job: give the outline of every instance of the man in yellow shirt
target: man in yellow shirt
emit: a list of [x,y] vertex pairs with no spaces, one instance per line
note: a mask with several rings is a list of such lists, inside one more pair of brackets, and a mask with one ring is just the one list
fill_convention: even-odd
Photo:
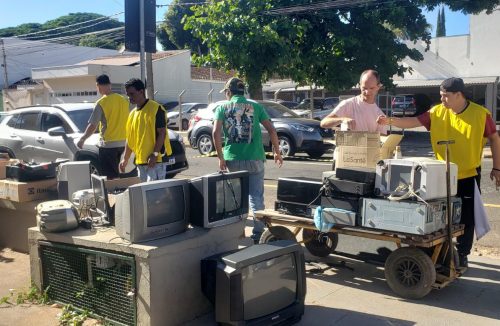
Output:
[[95,106],[84,133],[77,143],[77,147],[81,149],[84,143],[95,131],[99,127],[100,138],[99,145],[99,162],[102,174],[106,176],[110,179],[118,178],[119,174],[118,165],[122,154],[124,150],[125,140],[125,127],[129,111],[129,102],[121,95],[112,92],[110,78],[104,74],[96,77],[96,86],[98,91],[102,96],[95,104]]
[[475,220],[474,213],[475,185],[480,188],[482,150],[488,138],[490,143],[493,160],[493,167],[490,173],[490,179],[494,181],[498,190],[500,186],[500,139],[490,113],[487,109],[468,100],[464,94],[465,88],[463,80],[459,78],[450,78],[443,81],[440,87],[441,104],[435,106],[428,111],[416,117],[398,118],[389,118],[385,116],[378,116],[377,123],[384,125],[392,125],[402,128],[409,128],[424,126],[430,131],[432,147],[437,159],[445,160],[445,147],[436,143],[442,140],[455,140],[454,144],[449,145],[450,155],[450,161],[458,165],[458,183],[457,194],[462,200],[462,214],[460,223],[465,225],[464,234],[457,238],[457,250],[459,254],[460,267],[467,267],[468,263],[467,257],[470,253],[473,243]]
[[120,163],[120,170],[124,171],[132,152],[135,154],[135,164],[137,165],[139,178],[144,182],[148,181],[164,179],[166,174],[166,163],[163,163],[163,156],[170,156],[172,151],[166,125],[166,111],[160,104],[152,100],[146,98],[144,83],[139,79],[133,78],[125,83],[126,92],[129,98],[131,103],[136,105],[129,115],[126,126],[126,144],[124,157]]

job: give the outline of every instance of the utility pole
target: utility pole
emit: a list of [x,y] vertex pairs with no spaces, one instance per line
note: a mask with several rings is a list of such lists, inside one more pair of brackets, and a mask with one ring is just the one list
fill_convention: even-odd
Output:
[[3,73],[4,83],[4,89],[7,89],[9,85],[8,82],[7,66],[5,49],[4,42],[4,40],[0,38],[0,44],[2,48],[2,55],[3,61],[2,65],[4,74]]
[[144,1],[139,1],[139,15],[140,23],[139,30],[140,58],[140,65],[141,79],[144,83],[146,81],[145,74],[145,43],[144,22]]
[[147,98],[154,100],[154,95],[155,93],[154,89],[153,70],[152,53],[148,52],[146,52],[146,73],[147,79],[146,77],[147,82],[146,84]]

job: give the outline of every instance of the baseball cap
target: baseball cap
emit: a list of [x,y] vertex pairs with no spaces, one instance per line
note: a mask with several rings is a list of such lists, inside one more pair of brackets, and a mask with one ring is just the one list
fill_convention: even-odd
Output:
[[440,90],[443,92],[460,92],[464,93],[465,89],[464,83],[462,79],[460,78],[453,77],[447,79],[442,82],[440,86]]
[[245,90],[245,86],[242,80],[238,78],[234,77],[232,78],[230,78],[226,83],[224,87],[220,92],[221,93],[222,93],[226,90],[229,90],[233,92],[238,91],[244,92]]

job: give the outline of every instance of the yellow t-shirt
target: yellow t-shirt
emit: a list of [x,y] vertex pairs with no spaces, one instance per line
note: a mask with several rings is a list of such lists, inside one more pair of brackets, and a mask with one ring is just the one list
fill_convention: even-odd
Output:
[[98,105],[102,108],[106,123],[106,127],[103,132],[102,122],[99,125],[99,129],[102,139],[107,142],[120,141],[124,141],[126,137],[125,128],[129,112],[129,102],[125,98],[120,95],[115,93],[111,93],[100,98],[95,104]]
[[[139,165],[148,163],[148,158],[154,151],[154,147],[156,140],[156,116],[158,109],[162,110],[166,115],[164,108],[158,103],[152,100],[149,100],[139,111],[136,107],[129,115],[126,127],[127,143],[128,147],[135,153],[135,163]],[[157,157],[157,163],[162,162],[162,157],[164,154],[171,155],[172,151],[168,134],[167,131],[164,143],[165,152]]]
[[455,140],[454,144],[449,145],[449,160],[458,165],[458,179],[462,179],[472,177],[478,175],[476,170],[481,164],[482,151],[486,141],[484,135],[486,118],[489,113],[487,109],[470,101],[468,106],[463,112],[456,114],[450,109],[441,104],[434,107],[429,111],[431,122],[431,126],[430,131],[432,147],[437,159],[442,160],[446,160],[446,146],[436,144],[440,141],[447,140]]

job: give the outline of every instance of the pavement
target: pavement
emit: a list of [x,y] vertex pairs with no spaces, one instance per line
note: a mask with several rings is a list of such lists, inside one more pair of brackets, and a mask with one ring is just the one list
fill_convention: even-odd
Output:
[[[395,295],[385,282],[383,266],[334,255],[324,258],[319,258],[309,255],[306,250],[307,289],[305,313],[298,325],[418,325],[500,325],[500,256],[480,256],[476,253],[470,256],[470,267],[462,277],[441,290],[433,290],[421,300],[406,300]],[[9,296],[11,288],[14,293],[25,292],[30,288],[29,256],[9,249],[0,249],[0,298]],[[2,303],[0,307],[0,326],[23,325],[52,326],[59,325],[57,314],[61,311],[58,307],[34,305],[16,305]],[[188,326],[216,325],[213,314],[208,314],[186,324]],[[99,325],[95,320],[88,320],[84,325]],[[245,237],[241,245],[250,245],[249,239]],[[251,233],[250,226],[245,233]]]

